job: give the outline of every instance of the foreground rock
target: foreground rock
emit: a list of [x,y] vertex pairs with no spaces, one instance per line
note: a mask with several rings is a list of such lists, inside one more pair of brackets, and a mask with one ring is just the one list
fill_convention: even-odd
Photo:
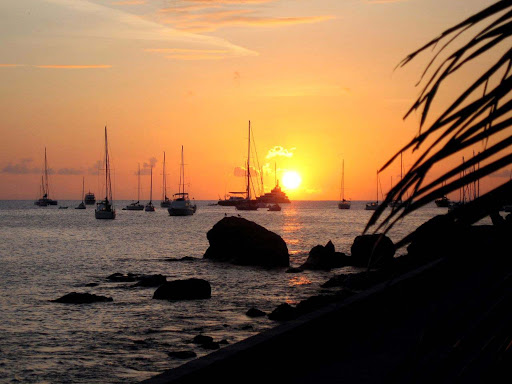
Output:
[[362,235],[355,238],[351,248],[351,254],[350,261],[352,266],[367,267],[381,267],[392,262],[395,252],[395,248],[393,243],[389,237],[379,234],[373,234],[371,235]]
[[309,253],[309,256],[306,262],[300,267],[301,269],[318,270],[329,270],[333,268],[337,268],[345,266],[350,264],[351,258],[340,252],[335,252],[335,248],[333,243],[330,240],[325,246],[319,245],[313,247]]
[[80,293],[72,292],[63,296],[58,299],[51,301],[54,302],[72,304],[87,304],[97,302],[111,302],[114,300],[110,297],[108,297],[97,295],[86,293]]
[[197,357],[197,355],[194,351],[184,350],[182,351],[174,351],[168,352],[168,356],[169,356],[176,359],[188,359]]
[[210,244],[203,258],[219,261],[228,262],[238,265],[248,265],[261,266],[269,268],[289,266],[289,253],[285,242],[280,236],[251,221],[242,218],[234,217],[225,217],[214,225],[212,229],[207,233],[207,238]]
[[257,317],[262,317],[266,315],[266,313],[256,308],[252,307],[246,312],[246,316],[254,318]]
[[178,280],[166,282],[159,287],[155,292],[152,299],[173,300],[184,300],[207,299],[211,298],[211,287],[208,281],[202,279],[193,278],[185,280]]

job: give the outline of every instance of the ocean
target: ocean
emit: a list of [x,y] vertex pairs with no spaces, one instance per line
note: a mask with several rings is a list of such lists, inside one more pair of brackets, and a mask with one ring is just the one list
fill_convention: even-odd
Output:
[[[268,313],[282,303],[296,304],[301,300],[320,292],[320,285],[334,274],[357,272],[356,268],[346,267],[327,272],[308,271],[298,274],[285,273],[286,269],[268,270],[256,267],[241,267],[202,259],[208,245],[206,232],[226,215],[240,215],[282,236],[288,247],[292,266],[300,266],[307,258],[309,250],[314,246],[332,241],[338,251],[349,253],[354,238],[361,233],[372,212],[364,210],[365,201],[354,201],[350,210],[338,210],[336,201],[300,201],[287,205],[279,213],[263,210],[238,212],[232,207],[210,206],[211,201],[197,201],[197,214],[186,217],[172,217],[158,204],[155,212],[121,211],[128,201],[116,201],[117,220],[95,220],[93,205],[84,210],[74,210],[79,201],[59,201],[61,206],[70,206],[65,210],[56,207],[37,207],[30,201],[0,201],[0,383],[134,383],[187,362],[169,357],[169,351],[194,350],[199,357],[209,352],[190,342],[195,335],[204,334],[231,344],[277,325],[267,318],[249,318],[245,314],[249,308],[255,307]],[[108,282],[107,276],[115,273],[162,274],[169,280],[197,277],[208,280],[212,287],[212,298],[207,300],[172,302],[151,299],[156,288],[132,288],[133,283]],[[400,223],[389,235],[395,242],[428,219],[447,210],[429,204]],[[76,305],[55,303],[50,301],[74,291],[113,297],[113,302]]]

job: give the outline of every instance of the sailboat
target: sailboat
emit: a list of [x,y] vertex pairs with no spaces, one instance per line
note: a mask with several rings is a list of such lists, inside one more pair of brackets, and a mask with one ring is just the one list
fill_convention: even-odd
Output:
[[113,206],[112,190],[110,170],[110,162],[108,150],[107,128],[105,125],[105,134],[104,132],[105,140],[105,199],[97,203],[95,211],[95,219],[115,219],[116,215],[116,212]]
[[343,159],[342,166],[342,171],[341,186],[340,197],[340,201],[338,204],[338,208],[341,209],[350,209],[351,205],[351,202],[344,199],[344,161]]
[[366,204],[365,209],[366,210],[376,210],[379,206],[378,194],[379,190],[379,186],[378,171],[377,172],[377,198],[376,202],[371,202]]
[[166,208],[170,207],[171,201],[168,197],[166,193],[167,193],[166,188],[166,172],[165,163],[166,165],[165,158],[165,153],[164,151],[163,170],[163,189],[162,200],[160,204],[160,205],[162,208]]
[[138,211],[140,211],[144,209],[144,207],[141,203],[140,205],[140,163],[138,166],[138,198],[136,202],[133,202],[125,207],[123,210]]
[[82,196],[82,202],[76,207],[74,208],[77,209],[86,209],[86,206],[84,200],[84,179],[83,177],[83,181]]
[[[396,199],[392,201],[389,204],[390,207],[396,207],[402,204],[402,200],[400,199]],[[400,154],[400,165],[401,171],[400,180],[402,180],[403,176],[403,168],[402,155],[402,151]],[[392,186],[392,183],[391,184]]]
[[154,212],[155,210],[155,208],[152,203],[152,170],[153,166],[151,164],[150,179],[151,177],[150,188],[150,200],[148,204],[146,204],[145,208],[144,208],[146,212]]
[[49,196],[49,183],[48,172],[47,157],[46,146],[45,151],[44,170],[43,174],[41,178],[41,183],[40,192],[42,197],[35,201],[34,204],[38,206],[44,207],[50,205],[56,205],[58,204],[57,200],[52,200]]
[[189,198],[189,194],[185,191],[184,170],[183,149],[182,145],[181,152],[180,179],[179,182],[179,192],[174,194],[168,211],[171,216],[187,216],[192,215],[196,212],[197,206],[191,202]]
[[242,200],[235,205],[236,210],[257,210],[259,206],[259,202],[256,200],[251,200],[251,185],[250,162],[250,151],[251,125],[249,120],[248,133],[249,131],[248,142],[247,170],[246,173],[247,177],[246,182],[246,196],[244,200]]

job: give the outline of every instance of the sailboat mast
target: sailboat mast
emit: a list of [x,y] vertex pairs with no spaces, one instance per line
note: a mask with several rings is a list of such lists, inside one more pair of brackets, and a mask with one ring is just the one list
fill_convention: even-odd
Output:
[[110,174],[109,158],[108,147],[107,128],[105,125],[105,174],[106,196],[106,200],[111,201],[112,199],[111,179]]
[[342,201],[346,200],[344,198],[344,158],[342,161],[342,184],[341,188],[342,194]]
[[162,200],[165,200],[166,194],[166,185],[165,162],[165,150],[164,153],[163,170],[163,193]]
[[150,177],[150,203],[152,203],[152,170],[153,166],[151,164]]
[[45,148],[45,163],[44,182],[44,194],[46,194],[48,198],[49,196],[49,191],[48,178],[47,159],[47,155],[46,146]]
[[377,199],[376,198],[377,204],[379,200],[378,197],[378,188],[379,184],[378,175],[378,170],[377,170],[376,174],[377,178],[376,176],[377,182],[377,190],[376,188],[377,192],[377,197],[376,195]]
[[85,179],[83,176],[83,181],[82,196],[82,204],[84,201],[84,179]]
[[248,148],[247,167],[247,200],[250,200],[250,144],[251,132],[250,121],[249,119],[248,134]]
[[[184,194],[184,165],[183,150],[183,146],[182,144],[181,153],[181,160],[180,179],[179,192],[180,194]],[[183,195],[182,196],[183,198]]]
[[138,163],[138,197],[137,202],[140,202],[140,163]]

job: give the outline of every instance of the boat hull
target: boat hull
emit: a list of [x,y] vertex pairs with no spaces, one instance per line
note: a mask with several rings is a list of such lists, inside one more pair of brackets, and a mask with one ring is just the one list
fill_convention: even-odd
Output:
[[144,206],[140,204],[131,204],[133,205],[129,205],[124,208],[123,209],[123,210],[134,211],[139,211],[144,210]]
[[338,208],[341,209],[349,209],[351,208],[350,203],[345,201],[346,202],[339,202],[338,204]]
[[195,213],[195,209],[191,207],[183,208],[177,208],[169,207],[168,210],[170,216],[189,216],[194,214]]
[[116,215],[116,214],[115,210],[109,211],[100,211],[96,210],[95,213],[95,218],[98,219],[107,219],[105,220],[111,219],[115,219]]
[[377,209],[379,206],[379,204],[374,202],[375,203],[370,203],[366,204],[365,209],[365,210],[369,210],[373,211],[377,210]]

